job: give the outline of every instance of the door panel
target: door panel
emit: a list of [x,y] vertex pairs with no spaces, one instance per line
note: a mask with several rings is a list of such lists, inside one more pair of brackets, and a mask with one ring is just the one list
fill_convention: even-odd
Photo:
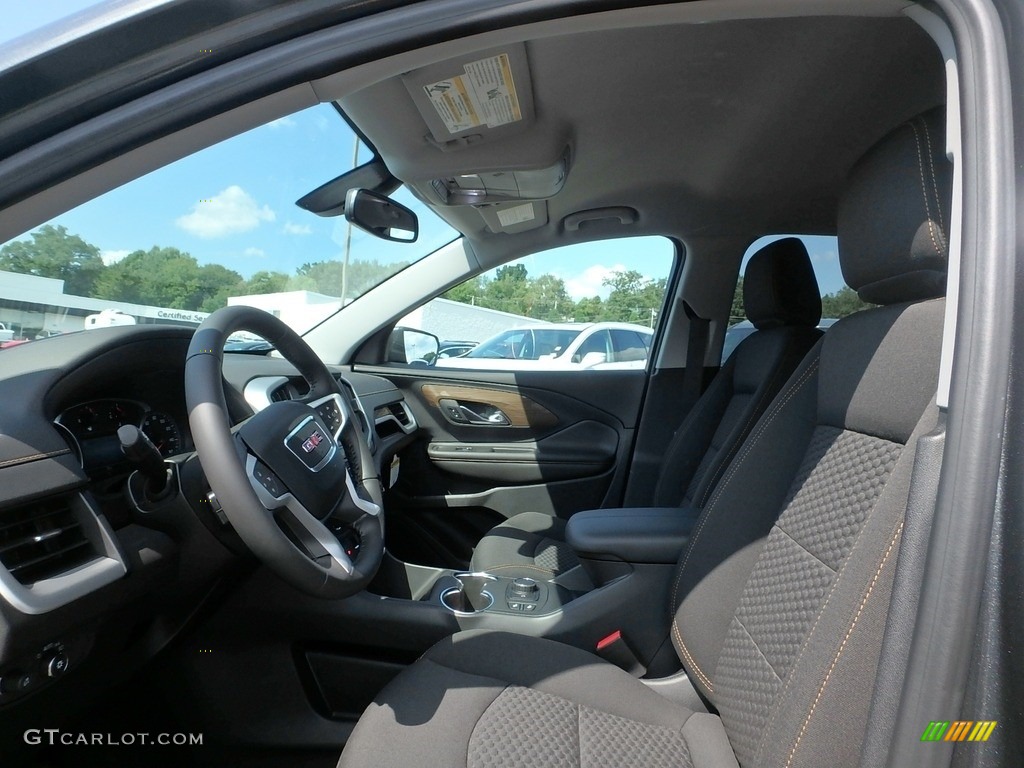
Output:
[[592,477],[608,470],[614,462],[619,439],[618,433],[610,427],[593,421],[576,422],[556,433],[537,441],[487,443],[443,441],[431,441],[427,447],[428,458],[442,471],[455,475],[492,481],[496,486]]
[[383,366],[363,369],[391,380],[403,394],[421,429],[415,442],[401,453],[399,479],[387,494],[388,546],[402,560],[445,567],[465,567],[479,538],[493,526],[518,513],[532,511],[567,517],[580,510],[621,503],[636,423],[647,383],[646,370],[501,372],[409,369]]

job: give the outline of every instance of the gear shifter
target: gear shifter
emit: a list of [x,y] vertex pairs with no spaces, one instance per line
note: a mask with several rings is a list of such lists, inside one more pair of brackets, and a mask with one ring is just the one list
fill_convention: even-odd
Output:
[[128,460],[135,464],[144,481],[143,490],[149,499],[155,501],[162,497],[167,488],[168,470],[160,453],[148,436],[137,427],[132,425],[125,425],[118,428],[117,432],[122,451]]

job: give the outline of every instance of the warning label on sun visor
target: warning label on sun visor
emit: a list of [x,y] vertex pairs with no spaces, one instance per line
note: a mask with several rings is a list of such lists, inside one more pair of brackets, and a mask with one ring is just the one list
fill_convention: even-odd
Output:
[[508,54],[500,55],[465,64],[464,74],[423,86],[425,92],[450,133],[455,134],[485,124],[490,129],[521,120],[522,114],[511,71]]
[[535,216],[532,203],[526,203],[498,210],[497,213],[498,220],[503,227],[508,227],[533,220]]

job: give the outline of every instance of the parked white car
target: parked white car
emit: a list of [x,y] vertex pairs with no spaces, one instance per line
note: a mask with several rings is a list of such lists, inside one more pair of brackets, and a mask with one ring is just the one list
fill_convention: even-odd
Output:
[[643,326],[614,322],[590,323],[542,324],[505,330],[484,341],[464,355],[436,360],[436,367],[445,368],[507,370],[538,369],[546,370],[621,369],[640,369],[645,368],[653,336],[652,329]]
[[13,329],[8,329],[6,325],[0,322],[0,341],[5,341],[12,340],[14,336],[14,332]]

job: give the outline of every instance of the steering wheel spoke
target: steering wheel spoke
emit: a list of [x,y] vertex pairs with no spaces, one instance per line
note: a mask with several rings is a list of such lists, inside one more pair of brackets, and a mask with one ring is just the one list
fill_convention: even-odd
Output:
[[347,575],[351,575],[354,571],[352,560],[344,550],[340,542],[326,526],[298,504],[291,504],[280,508],[277,516],[289,530],[300,545],[313,560],[325,567],[337,566]]

